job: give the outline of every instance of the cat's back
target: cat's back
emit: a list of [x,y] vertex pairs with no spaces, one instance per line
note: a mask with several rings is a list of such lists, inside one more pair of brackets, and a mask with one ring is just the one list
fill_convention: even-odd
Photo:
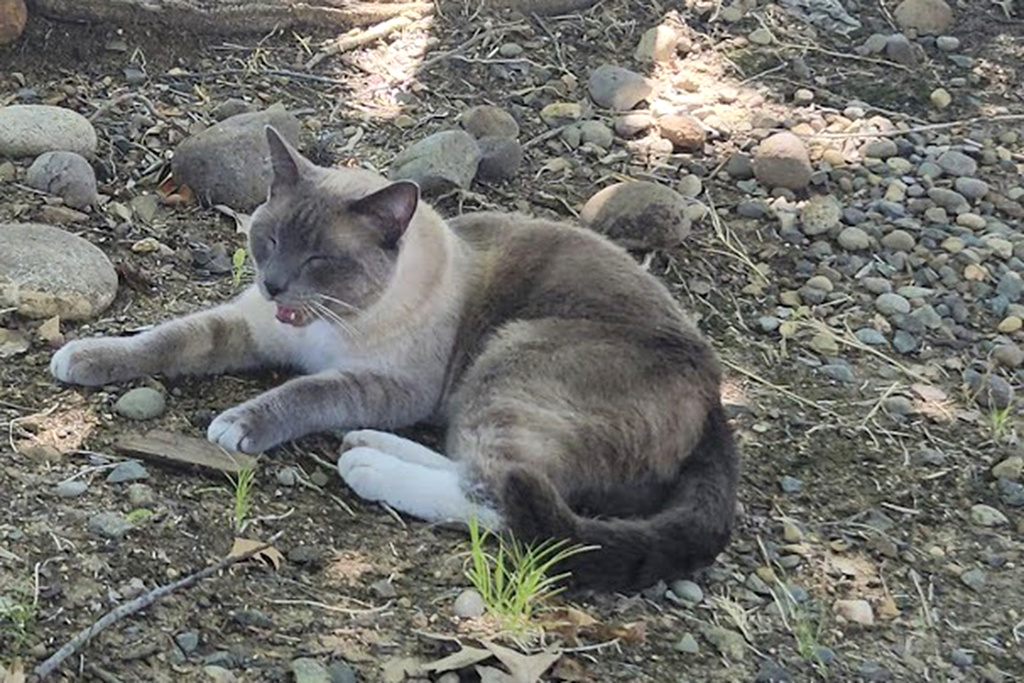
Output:
[[533,218],[519,214],[479,213],[463,215],[448,223],[470,251],[472,267],[467,290],[467,305],[485,313],[492,325],[515,319],[558,317],[655,327],[689,327],[682,312],[665,287],[636,263],[626,251],[592,231],[565,223]]

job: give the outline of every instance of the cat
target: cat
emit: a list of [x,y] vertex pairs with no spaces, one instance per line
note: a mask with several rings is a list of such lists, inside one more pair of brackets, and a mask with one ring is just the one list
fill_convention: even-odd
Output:
[[[739,458],[720,398],[720,369],[713,350],[660,282],[638,265],[626,251],[588,229],[514,214],[476,213],[446,221],[420,197],[416,183],[392,182],[368,170],[316,167],[268,126],[272,178],[267,201],[252,214],[249,241],[256,283],[232,302],[162,324],[135,336],[83,339],[65,344],[51,359],[51,373],[61,382],[97,386],[144,376],[235,372],[269,366],[291,367],[302,374],[215,417],[207,438],[229,450],[256,453],[308,434],[334,429],[346,430],[337,470],[354,493],[427,521],[463,524],[471,520],[526,541],[554,538],[600,547],[567,561],[573,584],[604,590],[639,589],[710,564],[726,545],[733,526]],[[386,431],[436,418],[446,425],[445,456]]]

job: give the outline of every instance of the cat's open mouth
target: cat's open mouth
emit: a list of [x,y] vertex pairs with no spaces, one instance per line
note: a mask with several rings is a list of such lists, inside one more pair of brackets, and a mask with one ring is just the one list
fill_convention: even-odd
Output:
[[277,304],[276,315],[276,319],[281,322],[292,326],[301,327],[308,325],[312,320],[312,316],[309,315],[307,311],[302,308],[298,307],[287,306],[282,304]]

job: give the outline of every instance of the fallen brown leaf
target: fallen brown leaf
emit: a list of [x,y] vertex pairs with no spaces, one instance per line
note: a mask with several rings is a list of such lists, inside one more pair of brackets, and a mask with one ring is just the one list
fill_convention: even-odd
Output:
[[23,662],[16,659],[10,664],[10,668],[6,668],[0,663],[0,683],[25,683],[26,679]]
[[515,683],[536,683],[540,678],[561,656],[561,652],[555,651],[546,651],[531,655],[525,655],[514,650],[501,646],[486,640],[483,645],[507,668],[511,675],[511,680]]
[[436,673],[442,673],[450,671],[457,671],[479,663],[491,657],[492,653],[488,650],[471,647],[463,646],[460,650],[443,658],[427,664],[423,667],[426,671]]
[[[258,559],[273,567],[274,571],[279,570],[284,557],[280,551],[272,546],[268,546],[252,555],[254,559]],[[250,539],[240,538],[235,538],[234,543],[228,556],[234,557],[246,554],[254,549],[264,545],[264,542]]]

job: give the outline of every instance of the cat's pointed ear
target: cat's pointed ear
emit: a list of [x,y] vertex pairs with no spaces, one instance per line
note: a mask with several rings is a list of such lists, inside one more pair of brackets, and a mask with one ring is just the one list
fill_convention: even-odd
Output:
[[272,172],[271,190],[295,186],[302,174],[303,170],[308,163],[273,126],[267,125],[265,131],[270,152]]
[[351,212],[369,217],[374,220],[382,233],[382,245],[386,248],[395,248],[411,222],[418,205],[420,192],[417,184],[410,181],[398,181],[354,202],[349,208]]

